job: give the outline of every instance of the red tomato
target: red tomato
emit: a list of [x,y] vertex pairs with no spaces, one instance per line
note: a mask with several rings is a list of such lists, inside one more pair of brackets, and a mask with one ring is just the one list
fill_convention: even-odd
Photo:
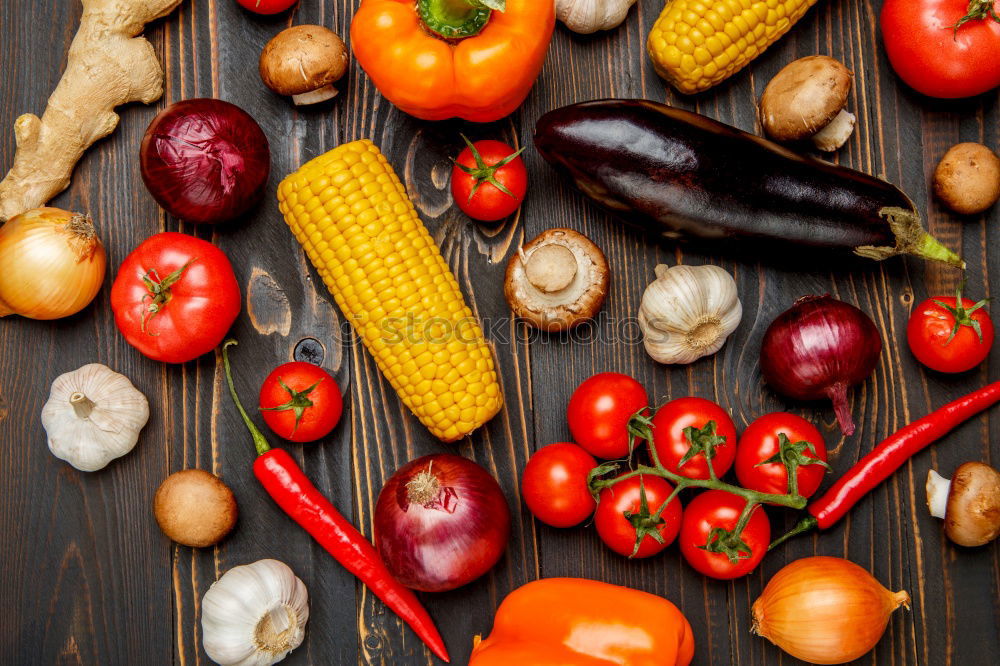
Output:
[[265,15],[275,14],[284,11],[294,5],[299,0],[236,0],[242,7],[255,13]]
[[154,235],[139,245],[122,263],[111,290],[111,302],[117,326],[127,342],[151,359],[173,363],[186,362],[213,350],[222,340],[241,310],[241,293],[230,262],[222,251],[206,241],[181,233],[166,232]]
[[[643,558],[658,554],[674,541],[679,531],[682,517],[682,507],[679,499],[674,498],[656,521],[652,518],[674,490],[673,486],[662,477],[643,475],[626,479],[602,490],[595,515],[595,527],[602,541],[615,552],[625,556]],[[653,537],[657,532],[662,542]]]
[[597,374],[584,381],[572,395],[568,405],[567,416],[573,439],[587,451],[598,458],[607,459],[623,458],[629,454],[631,436],[628,431],[628,422],[635,413],[648,406],[648,398],[645,389],[635,379],[620,373],[607,372]]
[[313,442],[329,434],[339,421],[343,406],[341,392],[336,380],[320,367],[310,363],[297,361],[283,364],[270,373],[264,381],[260,391],[259,405],[263,419],[278,436],[293,442]]
[[682,553],[689,564],[699,572],[717,579],[733,579],[745,575],[754,569],[764,556],[770,543],[770,525],[766,514],[760,505],[755,507],[747,524],[740,537],[743,545],[732,545],[739,558],[734,562],[724,552],[712,552],[705,547],[719,548],[721,535],[711,533],[717,528],[733,530],[746,503],[742,497],[720,490],[709,490],[700,494],[688,504],[684,512],[680,533],[679,544]]
[[532,455],[525,467],[522,478],[522,490],[526,506],[536,518],[549,525],[563,528],[575,526],[589,517],[594,511],[596,504],[588,486],[588,475],[597,465],[596,459],[576,444],[563,442],[545,446]]
[[[740,437],[735,460],[735,472],[741,486],[764,493],[775,494],[789,494],[787,467],[782,462],[782,442],[784,442],[784,458],[792,461],[796,468],[797,492],[804,497],[810,497],[819,488],[827,468],[823,465],[812,461],[827,461],[827,453],[822,435],[811,423],[794,414],[778,412],[762,416],[752,422]],[[762,464],[766,459],[775,461]]]
[[[735,425],[727,412],[714,402],[699,397],[685,397],[670,401],[658,409],[652,420],[653,445],[661,463],[667,469],[691,479],[709,479],[708,468],[703,451],[706,444],[714,446],[713,468],[717,478],[721,478],[730,468],[736,455],[737,437]],[[693,450],[693,455],[681,465],[681,461]],[[694,429],[685,433],[686,428]]]
[[[979,95],[1000,85],[1000,27],[1000,23],[989,16],[968,20],[955,31],[953,27],[968,14],[970,2],[965,0],[885,0],[881,11],[880,22],[887,55],[892,66],[903,81],[919,92],[933,97],[946,98],[960,98]],[[994,11],[1000,13],[1000,0],[993,4]],[[982,2],[984,12],[988,5]]]
[[982,301],[975,303],[971,299],[961,298],[962,307],[955,307],[959,300],[954,296],[923,300],[914,310],[910,317],[907,328],[907,338],[910,349],[916,358],[927,367],[940,372],[955,373],[966,371],[978,365],[988,356],[994,340],[994,327]]
[[491,140],[479,141],[473,144],[463,137],[468,147],[456,159],[452,172],[451,186],[453,198],[461,210],[474,219],[482,221],[496,221],[504,218],[516,211],[523,201],[527,187],[527,172],[520,154],[525,148],[516,151],[505,143]]

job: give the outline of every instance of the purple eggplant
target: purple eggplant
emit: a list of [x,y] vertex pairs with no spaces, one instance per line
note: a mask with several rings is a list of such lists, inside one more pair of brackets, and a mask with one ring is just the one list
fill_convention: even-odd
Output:
[[585,195],[615,214],[651,232],[673,238],[691,236],[706,239],[754,240],[762,243],[845,250],[877,261],[902,253],[964,267],[962,259],[925,231],[912,201],[894,185],[867,174],[794,153],[777,144],[691,112],[643,100],[603,100],[561,107],[542,116],[537,122],[534,143],[544,158],[571,177]]

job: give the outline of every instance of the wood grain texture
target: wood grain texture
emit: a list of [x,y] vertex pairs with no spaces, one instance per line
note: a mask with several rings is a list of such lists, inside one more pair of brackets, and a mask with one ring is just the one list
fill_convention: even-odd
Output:
[[[804,415],[824,430],[835,470],[843,471],[887,434],[945,402],[998,377],[1000,350],[973,372],[953,378],[922,370],[904,346],[905,322],[915,301],[956,286],[956,272],[911,260],[812,267],[759,262],[754,256],[708,254],[704,248],[654,243],[589,205],[530,149],[524,155],[533,178],[522,212],[498,228],[477,227],[452,206],[448,188],[449,159],[460,149],[459,133],[529,144],[535,118],[555,106],[601,97],[640,97],[674,104],[755,132],[755,103],[768,79],[793,58],[826,52],[857,72],[850,105],[858,116],[858,131],[833,159],[896,182],[913,197],[932,231],[967,258],[970,296],[989,296],[1000,269],[1000,210],[962,220],[945,211],[929,195],[928,176],[948,145],[965,139],[1000,147],[1000,94],[950,102],[923,98],[899,83],[882,53],[877,26],[879,0],[841,0],[819,3],[788,36],[733,79],[702,96],[682,97],[665,88],[644,56],[644,39],[662,3],[640,0],[621,29],[584,38],[559,27],[538,84],[521,111],[493,125],[418,122],[390,106],[354,64],[337,100],[301,110],[263,88],[255,67],[261,46],[280,29],[298,23],[323,23],[346,37],[355,0],[305,0],[292,12],[274,17],[248,15],[231,0],[186,0],[179,10],[147,31],[167,71],[165,99],[156,105],[124,107],[120,129],[82,159],[70,188],[53,203],[94,215],[113,270],[142,239],[161,230],[180,230],[217,243],[231,258],[244,294],[244,312],[233,329],[235,381],[249,403],[270,367],[289,359],[300,340],[314,337],[349,397],[342,426],[319,444],[287,446],[319,488],[370,537],[374,501],[383,482],[399,466],[418,455],[453,450],[476,460],[497,476],[513,509],[513,536],[507,556],[485,578],[452,593],[421,596],[442,630],[456,664],[467,663],[473,634],[489,632],[495,607],[511,589],[541,576],[584,576],[664,594],[682,608],[695,628],[698,664],[798,664],[750,631],[749,608],[770,576],[791,560],[815,553],[848,557],[873,572],[886,586],[911,592],[913,610],[894,614],[886,636],[862,664],[1000,664],[1000,548],[960,549],[944,540],[938,523],[925,515],[923,481],[930,466],[947,473],[966,460],[1000,461],[1000,419],[995,412],[972,420],[931,451],[918,455],[829,532],[790,542],[743,580],[708,581],[686,566],[675,548],[650,561],[630,562],[603,548],[592,529],[554,530],[532,520],[520,501],[519,473],[534,449],[570,437],[562,415],[573,387],[595,371],[616,370],[639,378],[656,401],[689,394],[715,399],[732,411],[739,428],[766,410],[787,409]],[[249,472],[254,450],[224,391],[218,353],[178,367],[151,362],[129,347],[116,332],[108,300],[111,274],[97,302],[76,317],[51,323],[8,318],[0,322],[0,443],[5,457],[0,484],[0,554],[7,580],[0,594],[0,664],[205,664],[198,609],[207,587],[227,569],[265,557],[281,558],[306,582],[312,600],[307,640],[287,664],[430,664],[434,661],[409,629],[338,565],[268,499]],[[273,192],[282,175],[343,141],[372,137],[397,168],[495,348],[507,406],[487,427],[454,446],[440,445],[405,409],[348,327],[279,217]],[[272,175],[266,200],[243,220],[216,228],[187,226],[159,210],[140,182],[137,152],[145,127],[165,102],[210,95],[240,104],[258,120],[271,141]],[[827,406],[789,404],[761,386],[756,354],[766,325],[800,295],[827,292],[871,312],[887,344],[873,378],[851,394],[858,434],[843,439]],[[543,336],[511,321],[500,289],[506,260],[518,244],[555,225],[585,231],[605,250],[614,272],[611,296],[595,325],[573,337]],[[656,263],[716,263],[735,274],[744,306],[744,321],[718,356],[673,369],[650,361],[628,323]],[[38,416],[54,376],[96,360],[128,375],[149,398],[152,416],[134,452],[93,475],[77,472],[49,454]],[[11,125],[19,113],[40,112],[59,75],[81,8],[70,0],[3,0],[0,6],[0,169],[9,168],[14,152]],[[240,506],[239,526],[219,548],[198,551],[172,545],[157,529],[150,510],[153,492],[168,473],[187,467],[210,469],[232,486]],[[792,514],[769,510],[775,533],[793,524]]]

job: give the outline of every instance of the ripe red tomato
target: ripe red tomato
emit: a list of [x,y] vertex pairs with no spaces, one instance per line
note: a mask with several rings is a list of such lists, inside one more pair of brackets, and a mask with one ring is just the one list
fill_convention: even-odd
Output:
[[754,569],[764,556],[770,543],[770,523],[761,505],[755,507],[747,524],[740,537],[742,544],[732,544],[731,548],[739,557],[734,563],[725,552],[714,552],[706,548],[720,549],[724,537],[716,532],[717,528],[728,531],[735,527],[747,502],[741,497],[721,490],[709,490],[700,494],[689,503],[684,512],[679,539],[680,550],[689,564],[698,571],[708,576],[719,579],[733,579],[745,575]]
[[703,451],[707,444],[715,449],[712,464],[716,477],[721,478],[730,468],[736,455],[737,441],[736,428],[729,414],[720,406],[706,399],[695,397],[685,397],[670,401],[658,409],[652,420],[653,445],[661,463],[669,470],[691,479],[709,479],[708,468]]
[[584,521],[594,512],[596,504],[588,486],[588,475],[597,465],[596,460],[582,448],[572,443],[562,442],[545,446],[532,455],[525,467],[522,478],[522,491],[527,507],[537,519],[551,526],[565,528],[574,526]]
[[473,144],[463,137],[467,145],[456,160],[452,172],[451,186],[453,198],[461,210],[474,219],[482,221],[496,221],[504,218],[516,211],[523,201],[527,187],[527,172],[520,154],[525,148],[516,151],[505,143],[491,140],[479,141]]
[[[602,490],[595,515],[595,527],[602,541],[615,552],[625,556],[643,558],[658,554],[674,541],[679,531],[682,517],[681,501],[675,497],[656,521],[653,517],[675,488],[669,482],[658,476],[641,475],[626,479]],[[658,533],[661,541],[654,537]]]
[[340,389],[335,379],[320,367],[310,363],[297,361],[283,364],[272,371],[264,381],[259,394],[259,405],[263,419],[278,436],[293,442],[313,442],[329,434],[338,423],[342,413],[343,403]]
[[606,372],[597,374],[584,381],[572,395],[567,408],[567,418],[574,441],[597,458],[606,459],[622,458],[629,454],[631,436],[628,431],[628,422],[635,413],[648,406],[648,398],[645,389],[635,379],[620,373]]
[[210,243],[186,234],[167,232],[154,235],[139,245],[122,263],[111,290],[111,302],[116,324],[128,343],[151,359],[173,363],[186,362],[213,350],[222,340],[241,310],[241,293],[230,262],[222,251]]
[[[912,353],[924,365],[939,372],[952,373],[964,372],[978,365],[988,356],[994,340],[994,327],[982,301],[975,303],[971,299],[961,298],[959,291],[959,297],[946,297],[925,300],[916,307],[910,317],[907,328],[907,340]],[[956,306],[960,297],[961,307]]]
[[[982,3],[983,17],[967,20],[955,31],[953,27],[969,13],[969,0],[885,0],[881,10],[880,21],[886,52],[893,69],[909,86],[926,95],[942,98],[960,98],[978,95],[1000,85],[1000,23],[986,14],[987,2]],[[1000,13],[1000,0],[993,4],[994,12]]]
[[275,14],[284,11],[297,3],[299,0],[236,0],[242,7],[255,13],[265,15]]
[[[822,435],[811,423],[794,414],[779,412],[762,416],[752,422],[740,437],[735,460],[735,472],[741,486],[764,493],[775,494],[789,494],[787,467],[781,460],[783,456],[796,467],[797,490],[799,495],[809,498],[819,488],[827,468],[823,465],[813,461],[827,462],[827,453]],[[775,461],[760,464],[769,460]]]

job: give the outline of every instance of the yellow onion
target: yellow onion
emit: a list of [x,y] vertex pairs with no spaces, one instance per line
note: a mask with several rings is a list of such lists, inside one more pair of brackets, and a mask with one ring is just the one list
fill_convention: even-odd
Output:
[[901,604],[909,609],[910,598],[906,591],[893,593],[885,588],[865,569],[845,559],[833,557],[815,556],[798,560],[781,569],[770,581],[752,607],[753,631],[766,638],[792,656],[816,664],[840,664],[857,659],[872,649],[883,635],[890,616]]
[[0,227],[0,317],[15,314],[34,319],[56,319],[74,314],[88,305],[100,291],[106,268],[106,254],[89,217],[55,208],[43,207],[17,215]]

